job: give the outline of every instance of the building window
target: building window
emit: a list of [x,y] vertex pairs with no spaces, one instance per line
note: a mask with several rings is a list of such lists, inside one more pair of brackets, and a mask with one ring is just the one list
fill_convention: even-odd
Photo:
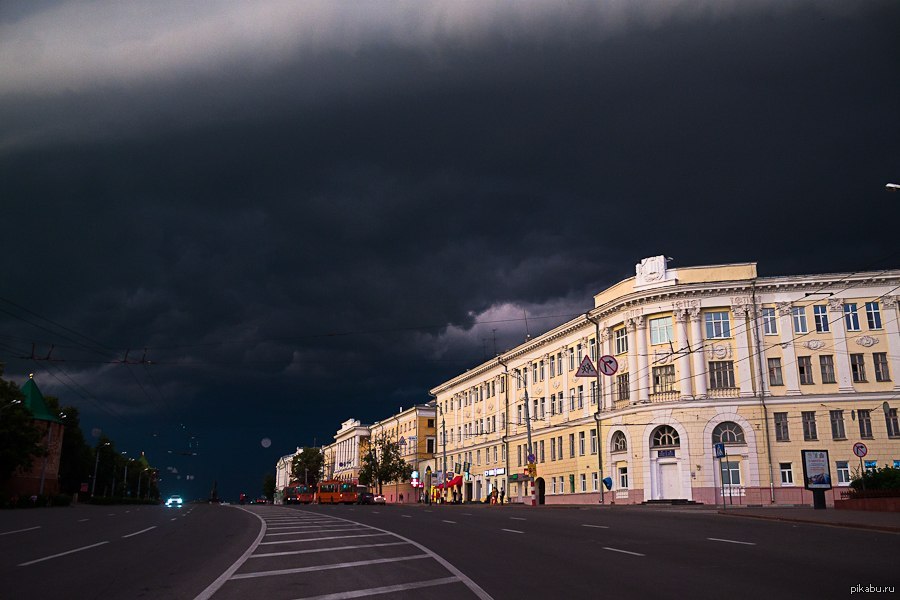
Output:
[[523,423],[523,419],[522,415],[523,407],[522,405],[518,405],[517,408],[517,425],[521,425]]
[[848,461],[836,461],[836,468],[837,474],[838,484],[844,486],[848,486],[851,480],[849,466]]
[[783,486],[793,486],[792,463],[779,463],[780,470],[781,476],[781,482]]
[[805,307],[799,306],[801,307],[792,307],[791,312],[792,313],[793,327],[795,333],[804,334],[808,332],[805,310]]
[[564,396],[563,392],[559,392],[557,399],[557,410],[558,414],[563,414]]
[[551,494],[556,494],[557,486],[557,479],[554,475],[554,477],[552,477],[551,488]]
[[616,396],[617,400],[629,400],[630,396],[629,377],[629,373],[624,373],[617,376],[616,381]]
[[556,438],[551,438],[550,441],[551,457],[551,461],[556,461]]
[[620,430],[615,432],[612,438],[612,452],[623,452],[627,451],[627,441],[624,433]]
[[821,374],[822,378],[822,383],[836,383],[835,376],[833,355],[820,355],[819,357]]
[[570,388],[569,393],[570,399],[569,406],[569,410],[574,412],[575,408],[575,392],[574,388]]
[[657,367],[653,367],[652,371],[653,383],[653,393],[658,393],[674,391],[675,385],[675,365],[664,365]]
[[590,454],[597,454],[597,433],[595,429],[590,429]]
[[871,330],[880,330],[882,326],[880,311],[878,302],[869,302],[865,303],[868,327]]
[[540,440],[542,441],[539,441],[539,462],[542,463],[546,462],[545,455],[545,444],[544,440]]
[[779,386],[783,385],[783,380],[781,364],[781,358],[768,358],[769,386]]
[[816,415],[815,411],[802,411],[802,420],[804,440],[809,441],[817,440],[817,436]]
[[427,438],[426,441],[426,453],[431,454],[435,453],[435,439],[433,438]]
[[866,472],[874,472],[877,468],[877,461],[873,460],[868,460],[864,461],[864,468]]
[[597,491],[599,490],[599,476],[597,472],[592,472],[592,491],[596,492]]
[[890,381],[890,376],[888,366],[887,353],[873,353],[873,358],[875,369],[875,379],[879,382],[885,382]]
[[888,437],[893,438],[900,437],[900,423],[898,423],[898,408],[890,408],[885,414],[885,420]]
[[763,326],[765,335],[777,335],[777,323],[776,310],[773,308],[763,308],[762,311]]
[[741,484],[740,471],[740,462],[734,461],[721,461],[721,472],[723,484],[728,485],[738,486]]
[[680,440],[678,432],[672,427],[667,425],[663,425],[655,429],[651,437],[651,447],[655,448],[664,447],[680,447]]
[[580,491],[582,492],[587,492],[586,476],[583,472],[581,475],[580,473]]
[[860,438],[872,438],[872,431],[870,410],[857,410],[857,418],[859,425]]
[[673,329],[673,324],[672,317],[664,317],[649,320],[649,324],[651,344],[660,344],[667,343],[674,340]]
[[574,349],[571,348],[568,350],[569,354],[569,369],[570,371],[575,369],[575,358]]
[[556,364],[555,355],[551,355],[549,359],[549,366],[550,376],[551,378],[555,376],[556,372]]
[[584,407],[584,393],[583,386],[579,385],[577,389],[578,391],[577,397],[578,399],[578,408],[581,409]]
[[521,445],[517,445],[517,466],[522,466],[522,447]]
[[615,346],[615,354],[622,354],[627,353],[628,349],[628,341],[627,332],[626,328],[622,328],[615,330],[614,334]]
[[710,389],[720,389],[735,388],[733,361],[710,361],[709,366]]
[[712,443],[739,444],[746,444],[743,429],[736,423],[730,421],[726,421],[717,425],[714,429],[712,435]]
[[540,381],[539,380],[538,363],[532,363],[532,381],[536,383],[536,382]]
[[839,440],[846,439],[844,424],[843,410],[830,410],[830,419],[833,439]]
[[856,303],[844,303],[845,326],[848,331],[859,331],[860,329],[857,307]]
[[854,382],[860,383],[867,382],[866,378],[864,358],[864,354],[851,354],[850,357],[852,377]]
[[830,331],[826,305],[816,305],[813,307],[814,311],[814,321],[816,332],[822,333]]
[[790,441],[789,432],[788,421],[786,412],[776,412],[774,415],[774,420],[776,441]]
[[721,312],[711,312],[705,314],[706,336],[707,339],[718,339],[730,337],[730,327],[729,314],[726,310]]
[[545,380],[546,372],[546,367],[545,363],[542,359],[539,363],[539,376],[541,381]]
[[575,457],[575,437],[574,433],[570,434],[569,435],[569,444],[570,450],[569,455],[570,459]]
[[497,446],[494,446],[493,449],[493,462],[496,463],[498,462],[498,455]]
[[590,401],[591,405],[596,405],[598,402],[599,395],[597,391],[597,381],[590,381]]
[[579,444],[579,455],[584,457],[585,453],[585,432],[581,430],[578,434]]
[[798,356],[798,371],[800,384],[807,385],[815,384],[814,383],[811,362],[811,356]]
[[594,339],[590,339],[589,342],[589,346],[590,350],[589,353],[592,360],[592,361],[596,362],[597,358],[596,351],[596,340]]
[[619,487],[621,489],[626,489],[629,487],[628,474],[628,467],[618,467]]

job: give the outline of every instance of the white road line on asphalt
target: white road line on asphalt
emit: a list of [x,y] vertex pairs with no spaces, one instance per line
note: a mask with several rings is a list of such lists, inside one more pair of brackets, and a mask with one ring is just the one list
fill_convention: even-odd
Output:
[[302,554],[316,553],[336,551],[365,548],[384,547],[388,546],[407,545],[407,542],[386,542],[388,543],[370,544],[364,544],[348,546],[323,548],[269,553],[255,554],[248,558],[256,558],[282,556]]
[[245,511],[257,517],[261,524],[260,530],[256,539],[238,559],[221,575],[193,600],[207,600],[215,594],[253,553],[259,545],[265,534],[267,526],[264,519],[251,511],[238,507],[234,507]]
[[412,518],[412,516],[410,515],[401,515],[401,517],[406,518]]
[[127,538],[141,534],[156,528],[156,526],[152,526],[130,534],[124,535],[123,534],[122,538]]
[[451,524],[456,524],[456,522],[455,521],[447,520],[443,520],[443,522]]
[[418,589],[456,583],[461,583],[455,576],[446,578],[403,584],[343,592],[302,598],[295,600],[349,600],[355,598],[367,597],[373,595],[397,592],[414,589]]
[[604,550],[612,551],[625,554],[636,556],[640,556],[642,557],[647,555],[639,553],[638,553],[625,550],[608,547],[603,547]]
[[527,520],[526,518],[516,517],[510,517],[511,520],[523,520],[521,521]]
[[460,513],[463,515],[468,516],[472,516],[472,514],[470,513]]
[[316,534],[324,532],[335,532],[352,531],[356,531],[364,529],[359,527],[344,527],[342,528],[323,530],[301,531],[296,531],[273,533],[267,533],[266,537],[281,536],[289,535],[308,534]]
[[341,525],[341,523],[328,523],[330,524],[308,525],[299,526],[281,527],[270,527],[268,531],[305,530],[310,530],[310,531],[324,528],[328,527],[337,526]]
[[14,530],[6,532],[0,533],[0,536],[8,535],[23,532],[39,529],[42,527],[40,526],[37,526],[33,527],[23,529],[15,530]]
[[404,557],[398,557],[377,559],[339,563],[324,565],[267,571],[255,572],[232,575],[231,580],[247,579],[291,574],[348,568],[378,564],[382,564],[427,558],[431,557],[427,554],[420,554]]
[[756,543],[741,541],[725,539],[715,538],[707,538],[708,540],[736,544],[747,545],[751,545],[755,546]]
[[55,558],[92,548],[109,543],[108,541],[104,541],[98,543],[78,548],[64,552],[45,557],[27,562],[19,564],[20,567],[27,566]]
[[[407,542],[425,552],[448,571],[454,575],[475,595],[482,600],[494,600],[491,596],[476,583],[451,563],[439,555],[423,545],[400,535],[386,530],[385,529],[371,528]],[[348,522],[353,523],[357,523],[348,519],[343,519]]]
[[609,528],[608,526],[589,524],[582,524],[583,527],[598,528],[604,529],[608,529]]
[[520,534],[524,534],[524,532],[522,531],[510,529],[500,529],[503,531]]
[[84,522],[89,520],[89,518],[85,518],[83,519],[79,519],[78,522]]
[[171,518],[170,521],[175,521],[178,519],[176,518]]
[[351,538],[370,537],[374,537],[386,535],[393,535],[389,533],[376,533],[374,534],[348,535],[344,536],[333,536],[295,540],[286,540],[267,542],[263,542],[258,545],[272,545],[277,544],[298,543],[315,542],[313,541],[329,540]]
[[107,516],[115,516],[115,513],[108,513]]

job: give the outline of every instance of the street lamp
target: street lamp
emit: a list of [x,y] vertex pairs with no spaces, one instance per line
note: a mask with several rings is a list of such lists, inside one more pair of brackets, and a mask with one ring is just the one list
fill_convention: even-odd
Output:
[[900,184],[892,183],[887,183],[885,187],[886,191],[899,192],[900,192]]
[[95,452],[96,456],[95,461],[95,466],[93,478],[92,483],[91,494],[92,498],[95,494],[97,475],[98,466],[99,462],[100,450],[103,446],[109,446],[111,442],[106,442],[96,448]]
[[2,411],[13,406],[23,403],[20,399],[16,399],[12,401],[1,407],[0,408],[0,414],[2,414]]

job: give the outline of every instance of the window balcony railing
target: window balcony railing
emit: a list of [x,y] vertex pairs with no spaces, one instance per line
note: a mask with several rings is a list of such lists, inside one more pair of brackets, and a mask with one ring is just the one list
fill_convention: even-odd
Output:
[[713,398],[730,398],[739,397],[740,388],[712,388],[708,390],[708,397]]
[[653,393],[649,396],[651,403],[672,402],[680,400],[680,391],[675,390]]

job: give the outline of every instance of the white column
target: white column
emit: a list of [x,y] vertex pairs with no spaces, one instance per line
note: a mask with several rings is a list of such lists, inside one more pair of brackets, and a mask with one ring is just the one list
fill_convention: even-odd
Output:
[[898,327],[898,318],[900,318],[900,314],[898,314],[898,296],[885,296],[882,300],[883,309],[884,314],[882,318],[887,337],[888,347],[888,357],[890,368],[890,376],[894,383],[893,389],[900,392],[900,327]]
[[679,351],[679,355],[677,360],[679,373],[679,386],[681,389],[681,399],[689,400],[693,398],[693,390],[691,370],[690,367],[691,355],[688,351],[688,338],[687,311],[684,309],[676,309],[674,312],[677,325],[677,336]]
[[735,318],[735,325],[732,330],[735,334],[737,376],[739,380],[740,397],[750,397],[754,396],[752,377],[752,366],[750,360],[749,342],[752,338],[751,325],[747,319],[747,305],[734,303],[731,308]]
[[705,351],[701,318],[701,309],[699,305],[689,308],[689,316],[691,328],[691,341],[693,372],[693,381],[695,385],[695,398],[704,400],[707,396],[707,379],[705,357]]
[[799,384],[798,369],[796,356],[793,339],[792,303],[788,302],[776,302],[776,308],[778,313],[780,338],[782,343],[783,353],[783,360],[782,371],[787,395],[801,395]]
[[637,329],[634,319],[626,319],[626,328],[628,335],[628,350],[627,354],[629,377],[629,394],[630,402],[634,403],[638,401],[638,373],[637,348]]
[[828,317],[834,341],[834,357],[839,387],[839,392],[850,393],[854,391],[851,368],[849,358],[849,352],[847,348],[843,302],[838,298],[828,298]]
[[[614,379],[615,375],[610,377],[601,374],[601,389],[599,402],[601,403],[600,410],[611,410],[613,406],[612,393]],[[600,329],[600,340],[598,340],[598,364],[600,356],[609,355],[613,355],[610,347],[611,343],[611,328],[604,324]]]
[[649,386],[650,376],[648,364],[649,364],[647,345],[647,323],[645,317],[639,316],[635,318],[636,327],[635,336],[637,340],[637,344],[638,384],[637,388],[638,394],[638,401],[642,403],[649,403]]

